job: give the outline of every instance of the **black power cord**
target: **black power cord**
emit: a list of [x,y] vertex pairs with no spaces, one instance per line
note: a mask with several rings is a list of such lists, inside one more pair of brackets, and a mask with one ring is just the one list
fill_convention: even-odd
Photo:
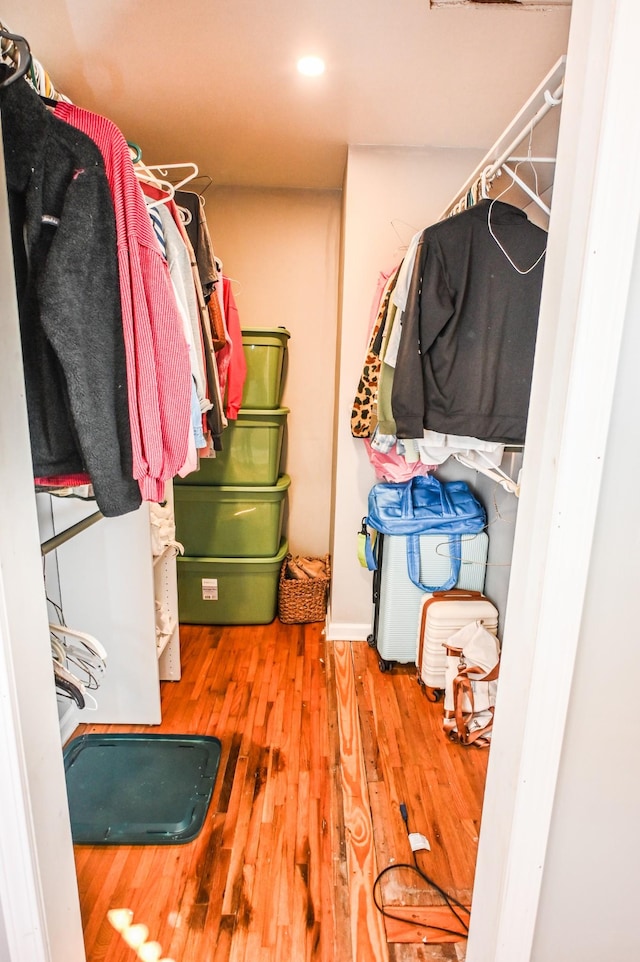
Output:
[[[412,848],[413,863],[398,863],[388,866],[379,873],[374,882],[372,891],[374,903],[383,916],[405,923],[429,928],[447,934],[466,938],[468,931],[468,925],[455,908],[461,909],[468,917],[469,909],[442,888],[419,867],[415,852]],[[377,900],[377,890],[383,878],[388,874],[399,869],[410,870],[418,875],[426,884],[440,895],[464,931],[460,932],[452,928],[428,924],[391,913]],[[408,835],[409,834],[407,807],[401,802],[400,810]]]

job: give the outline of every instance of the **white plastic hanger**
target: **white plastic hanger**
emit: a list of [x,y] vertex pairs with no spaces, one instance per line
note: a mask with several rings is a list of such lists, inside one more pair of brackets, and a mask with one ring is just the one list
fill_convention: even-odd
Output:
[[157,171],[166,182],[169,170],[186,168],[190,170],[189,174],[176,183],[172,182],[171,185],[174,191],[178,190],[199,175],[199,170],[196,164],[191,162],[181,163],[157,165],[152,165],[146,166],[146,170],[150,172]]
[[[50,623],[50,641],[54,664],[63,668],[69,677],[65,678],[66,681],[75,680],[82,695],[86,696],[88,689],[98,689],[106,672],[107,652],[94,636],[54,623]],[[57,678],[62,673],[57,672]]]
[[107,652],[99,641],[93,636],[87,633],[76,630],[63,625],[53,623],[49,623],[49,628],[52,632],[80,640],[91,653],[105,662],[107,661]]
[[138,179],[151,185],[162,191],[166,196],[154,200],[145,196],[145,202],[148,209],[154,208],[166,203],[174,197],[175,193],[175,186],[167,180],[159,178],[154,172],[155,168],[150,167],[139,160],[134,165],[134,171]]

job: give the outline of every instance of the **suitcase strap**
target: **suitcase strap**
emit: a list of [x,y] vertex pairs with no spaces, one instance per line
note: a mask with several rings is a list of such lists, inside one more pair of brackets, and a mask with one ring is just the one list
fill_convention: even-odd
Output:
[[462,547],[461,536],[457,534],[448,534],[450,570],[449,577],[438,585],[427,585],[420,580],[420,534],[408,534],[406,538],[407,568],[409,579],[421,590],[429,593],[438,591],[451,589],[459,581]]

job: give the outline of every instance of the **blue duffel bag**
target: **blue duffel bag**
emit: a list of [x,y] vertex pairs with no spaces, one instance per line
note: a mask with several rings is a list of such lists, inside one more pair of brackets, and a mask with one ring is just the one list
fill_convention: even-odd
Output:
[[[486,513],[484,508],[471,492],[465,481],[441,482],[433,476],[414,476],[408,481],[399,483],[381,482],[373,486],[368,497],[368,514],[363,520],[363,530],[370,528],[383,534],[406,536],[408,573],[412,582],[424,591],[448,590],[457,583],[461,565],[461,537],[466,534],[477,534],[486,527]],[[429,586],[420,582],[420,534],[448,535],[451,570],[450,579],[443,585]],[[376,563],[367,534],[366,559],[368,568],[375,571]]]

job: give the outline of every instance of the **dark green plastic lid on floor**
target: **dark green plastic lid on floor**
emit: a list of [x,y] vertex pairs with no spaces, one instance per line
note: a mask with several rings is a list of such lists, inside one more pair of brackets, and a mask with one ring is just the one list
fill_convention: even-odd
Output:
[[220,760],[221,745],[219,739],[209,736],[181,735],[97,734],[77,737],[63,751],[73,842],[77,844],[106,845],[147,845],[180,844],[193,840],[202,828],[211,799]]

